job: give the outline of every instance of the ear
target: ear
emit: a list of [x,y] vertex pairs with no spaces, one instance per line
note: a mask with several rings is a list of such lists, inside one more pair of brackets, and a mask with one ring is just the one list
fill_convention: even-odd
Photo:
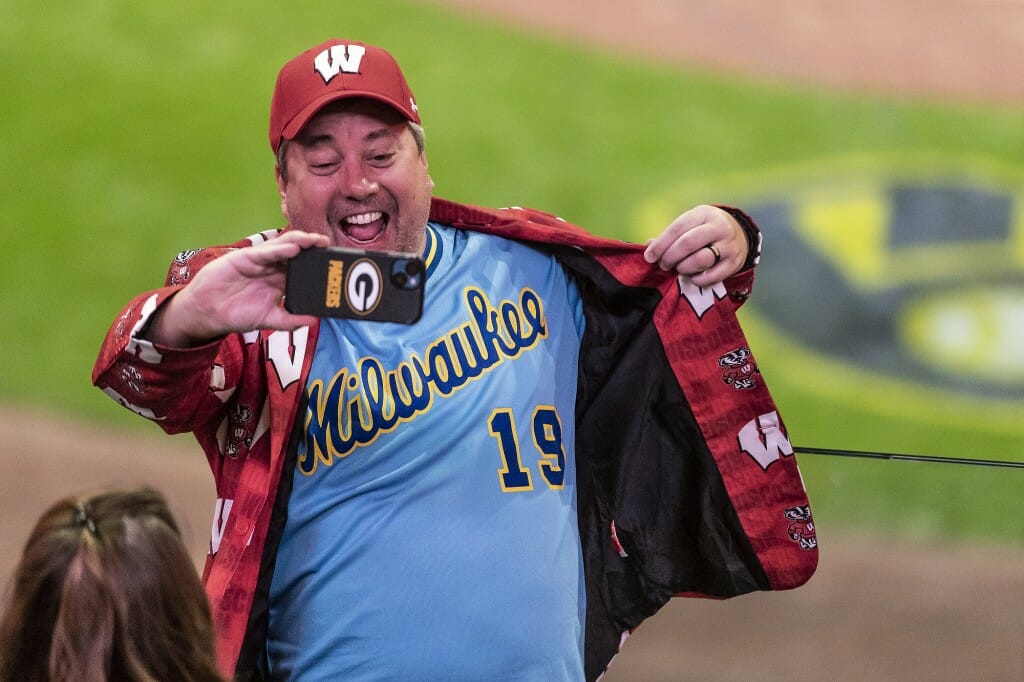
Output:
[[[435,185],[428,171],[425,176],[426,180],[426,186],[429,192],[433,192]],[[429,170],[429,165],[427,159],[425,151],[420,154],[420,160],[425,170]]]
[[281,173],[280,166],[275,164],[275,176],[278,187],[280,199],[281,199],[281,211],[286,220],[288,217],[286,183]]

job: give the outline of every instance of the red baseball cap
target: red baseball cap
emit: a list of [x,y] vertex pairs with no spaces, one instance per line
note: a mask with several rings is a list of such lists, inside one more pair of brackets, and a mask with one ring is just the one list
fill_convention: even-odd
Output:
[[330,102],[345,98],[358,97],[374,99],[390,105],[411,122],[421,123],[415,99],[395,59],[386,50],[359,42],[332,39],[309,49],[287,62],[279,73],[272,98],[269,133],[271,147],[276,155],[282,139],[293,139],[319,109]]

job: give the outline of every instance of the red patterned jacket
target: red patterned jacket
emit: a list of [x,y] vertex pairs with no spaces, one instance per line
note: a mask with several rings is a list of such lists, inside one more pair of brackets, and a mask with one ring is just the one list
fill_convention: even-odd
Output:
[[[584,556],[587,608],[585,650],[587,679],[601,675],[627,634],[674,596],[732,597],[752,591],[794,588],[807,581],[817,566],[817,545],[808,503],[789,439],[734,313],[750,293],[754,273],[750,269],[709,290],[691,286],[643,261],[642,246],[599,238],[548,214],[522,209],[492,210],[433,199],[432,221],[522,240],[554,252],[576,279],[584,301],[586,328],[581,350],[576,414],[578,518]],[[264,645],[268,589],[295,460],[293,437],[319,327],[237,334],[188,351],[156,346],[138,337],[154,311],[204,264],[229,250],[274,237],[274,230],[232,245],[181,253],[171,266],[165,287],[136,297],[122,312],[107,335],[93,371],[93,382],[122,405],[156,422],[168,433],[193,432],[207,457],[216,481],[216,521],[203,579],[213,608],[222,670],[241,679],[253,678],[257,658]]]

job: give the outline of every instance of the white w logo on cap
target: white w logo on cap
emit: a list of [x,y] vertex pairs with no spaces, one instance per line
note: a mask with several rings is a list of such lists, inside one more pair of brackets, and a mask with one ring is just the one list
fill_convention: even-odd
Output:
[[347,73],[359,73],[360,64],[366,50],[364,46],[354,45],[334,45],[319,53],[314,60],[314,67],[321,76],[326,84],[343,71]]

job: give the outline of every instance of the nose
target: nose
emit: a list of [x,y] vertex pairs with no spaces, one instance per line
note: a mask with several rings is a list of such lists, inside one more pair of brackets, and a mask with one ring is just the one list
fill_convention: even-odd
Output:
[[340,189],[350,200],[363,200],[377,192],[379,188],[378,182],[371,177],[367,167],[358,160],[354,159],[345,163],[342,172],[338,174]]

